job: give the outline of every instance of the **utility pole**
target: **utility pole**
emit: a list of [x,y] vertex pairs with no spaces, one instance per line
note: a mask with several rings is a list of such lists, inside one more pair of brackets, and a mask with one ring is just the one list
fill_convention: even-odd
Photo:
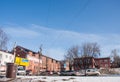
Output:
[[47,63],[48,59],[46,55],[46,72],[47,70],[48,66],[47,68]]
[[16,43],[15,41],[13,48],[13,60],[14,58],[13,63],[15,63],[16,55],[16,51],[15,46],[16,48]]
[[38,76],[40,73],[40,64],[42,60],[41,61],[42,49],[42,45],[41,45],[38,52],[39,56],[39,63],[38,72]]

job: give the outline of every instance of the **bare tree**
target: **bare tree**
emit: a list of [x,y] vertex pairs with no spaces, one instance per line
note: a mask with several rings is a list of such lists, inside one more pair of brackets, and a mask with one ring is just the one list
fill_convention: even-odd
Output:
[[3,50],[1,49],[6,50],[7,48],[8,36],[7,35],[1,28],[0,31],[0,49]]
[[83,63],[84,65],[83,64],[85,71],[85,76],[86,74],[86,69],[89,68],[90,64],[91,61],[88,61],[87,57],[96,57],[100,56],[100,46],[96,43],[83,43],[81,47],[80,46],[81,50],[81,57],[85,58],[84,59]]
[[80,51],[82,52],[80,52],[82,57],[96,57],[100,56],[100,46],[96,43],[83,43],[81,47],[79,48],[81,48]]
[[[78,46],[78,45],[77,46],[74,46],[69,49],[68,49],[67,54],[65,55],[65,58],[66,60],[69,60],[69,68],[70,68],[70,70],[72,70],[72,67],[74,62],[74,58],[84,57],[86,59],[85,57],[98,57],[100,55],[100,46],[97,43],[84,43],[84,44],[82,44],[81,46]],[[86,61],[84,62],[86,64],[87,63]],[[85,62],[86,62],[86,63]],[[85,65],[84,65],[85,66]]]
[[68,60],[69,62],[69,67],[71,71],[72,69],[72,67],[74,62],[74,58],[77,58],[79,55],[79,46],[74,46],[70,48],[69,48],[66,55],[65,56],[65,60]]
[[114,48],[111,52],[111,55],[113,60],[113,64],[115,64],[115,67],[120,67],[120,61],[119,50],[115,49]]

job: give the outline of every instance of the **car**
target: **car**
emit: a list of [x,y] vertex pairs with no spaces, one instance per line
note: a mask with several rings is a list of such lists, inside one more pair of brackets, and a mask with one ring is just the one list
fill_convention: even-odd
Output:
[[76,76],[78,74],[74,71],[61,71],[60,74],[60,76]]
[[26,70],[21,66],[19,66],[17,71],[17,75],[26,75]]
[[32,75],[32,70],[26,70],[26,75]]
[[40,75],[45,76],[53,75],[53,72],[51,71],[44,71],[40,73]]
[[86,69],[86,74],[87,76],[92,75],[98,75],[96,76],[100,75],[100,71],[99,73],[98,69],[94,68],[95,69]]
[[52,75],[56,76],[61,74],[60,73],[59,71],[58,71],[52,71]]
[[6,75],[6,70],[0,70],[0,75]]

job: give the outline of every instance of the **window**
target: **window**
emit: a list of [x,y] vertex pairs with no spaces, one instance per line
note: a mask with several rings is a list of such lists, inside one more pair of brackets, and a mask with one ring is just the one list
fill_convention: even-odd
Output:
[[90,72],[90,70],[87,70],[87,72]]
[[105,67],[108,67],[108,64],[105,64]]
[[6,62],[3,63],[6,64]]
[[2,54],[0,54],[0,61],[2,58]]
[[9,56],[9,59],[12,59],[12,56]]
[[82,64],[82,60],[80,60],[80,64]]
[[104,62],[108,62],[107,58],[105,61],[104,59]]
[[8,58],[8,55],[6,55],[6,58]]
[[14,62],[14,60],[11,60],[11,62]]
[[52,62],[53,64],[53,60],[52,58]]

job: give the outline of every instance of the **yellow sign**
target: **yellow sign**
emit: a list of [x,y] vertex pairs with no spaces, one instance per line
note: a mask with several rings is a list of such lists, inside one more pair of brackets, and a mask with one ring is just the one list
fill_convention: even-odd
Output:
[[29,66],[29,60],[25,58],[16,57],[15,62],[17,65],[28,66]]

